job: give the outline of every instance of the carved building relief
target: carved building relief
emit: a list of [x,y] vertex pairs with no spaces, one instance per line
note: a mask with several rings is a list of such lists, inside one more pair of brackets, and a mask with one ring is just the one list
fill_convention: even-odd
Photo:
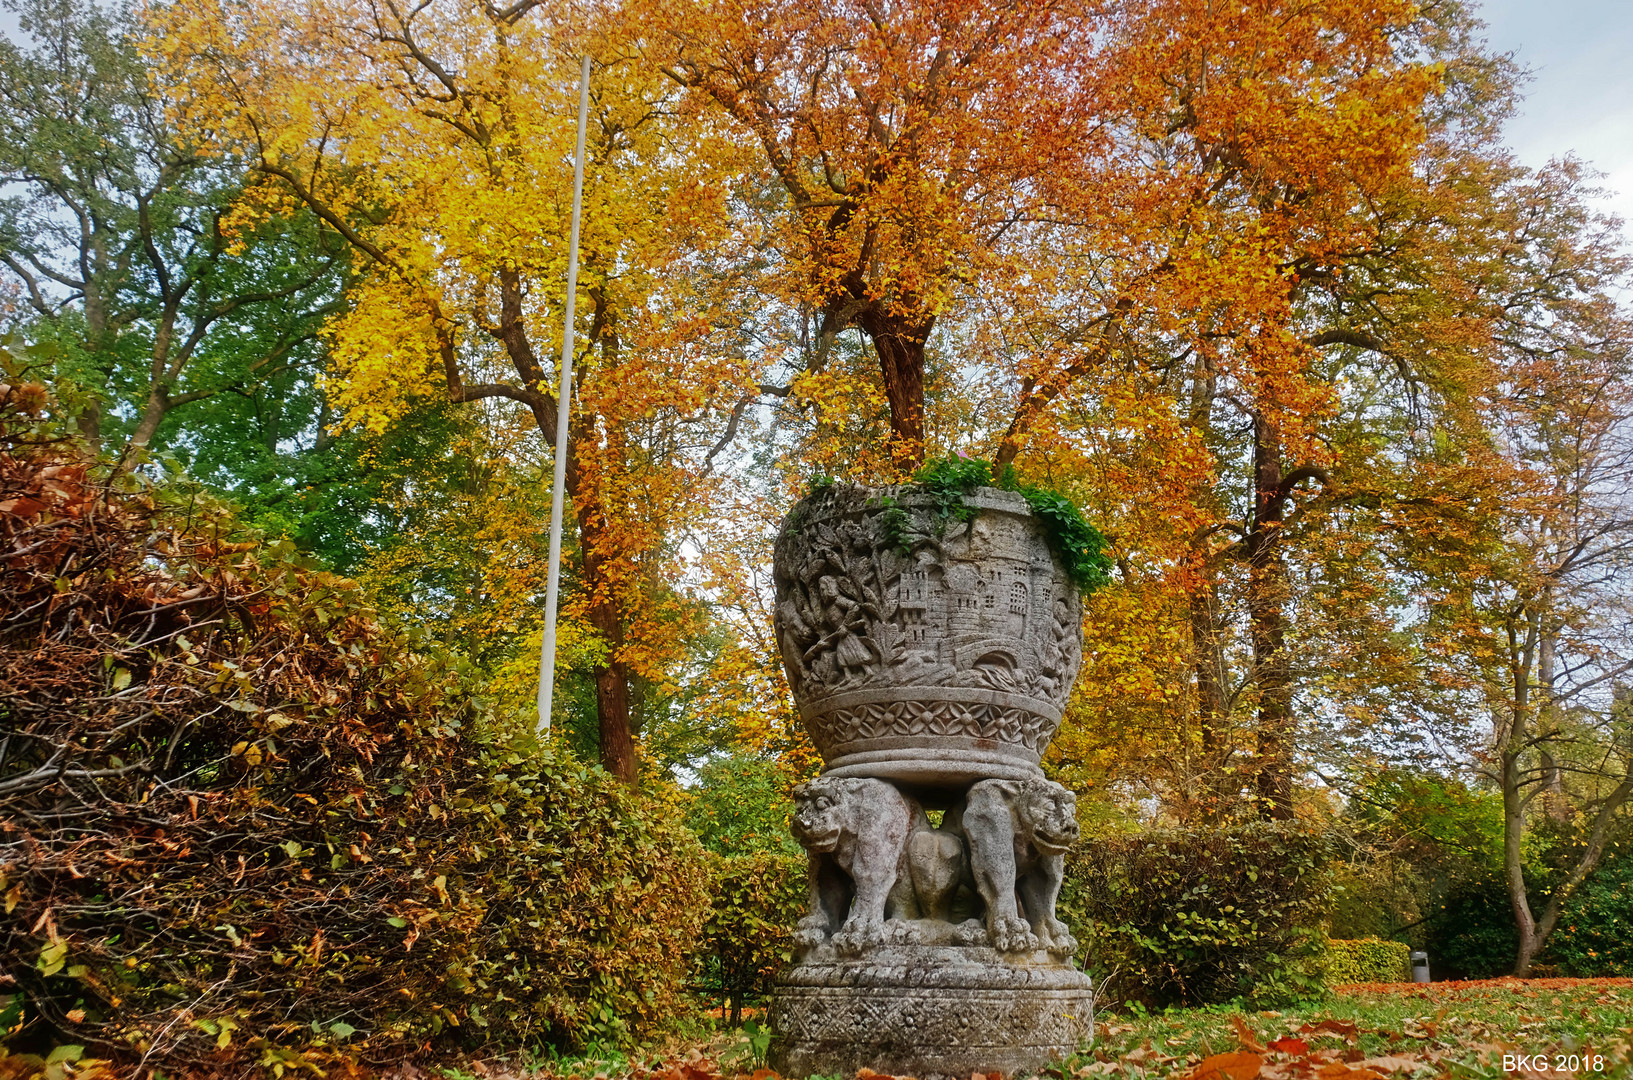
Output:
[[[1011,752],[1010,768],[1031,771],[1058,723],[1081,659],[1080,598],[1050,550],[1046,536],[1019,495],[985,488],[966,499],[978,512],[970,522],[939,513],[933,498],[909,489],[874,489],[837,485],[801,504],[790,517],[775,550],[776,631],[785,669],[813,737],[829,762],[868,750],[856,742],[942,736],[1002,742]],[[948,693],[955,689],[992,691],[992,696]],[[857,696],[858,690],[894,692]]]

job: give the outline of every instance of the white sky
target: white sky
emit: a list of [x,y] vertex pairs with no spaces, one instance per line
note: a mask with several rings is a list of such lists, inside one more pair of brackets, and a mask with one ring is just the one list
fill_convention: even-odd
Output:
[[[1633,224],[1633,0],[1488,0],[1478,8],[1488,27],[1488,41],[1496,51],[1514,53],[1520,63],[1534,72],[1520,115],[1510,122],[1506,136],[1524,163],[1534,167],[1571,153],[1607,174],[1601,184],[1611,192],[1600,205]],[[16,17],[0,7],[0,32],[16,35]],[[1626,230],[1633,240],[1632,224]]]
[[[1535,167],[1572,153],[1607,175],[1600,183],[1612,192],[1600,205],[1633,223],[1633,3],[1628,0],[1487,0],[1481,9],[1493,51],[1513,53],[1520,64],[1533,72],[1520,112],[1507,126],[1506,136],[1524,164]],[[1633,240],[1633,229],[1624,224],[1624,232]]]

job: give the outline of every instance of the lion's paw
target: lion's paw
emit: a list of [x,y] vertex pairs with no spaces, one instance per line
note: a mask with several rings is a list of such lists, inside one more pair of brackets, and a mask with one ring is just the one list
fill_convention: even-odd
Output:
[[890,944],[899,945],[910,945],[923,944],[925,935],[922,930],[911,922],[904,920],[893,919],[886,923],[886,938]]
[[989,944],[989,936],[983,923],[977,919],[968,919],[956,926],[953,933],[955,942],[960,945],[969,946],[985,946]]
[[853,919],[847,922],[841,930],[833,935],[832,941],[837,951],[846,955],[858,955],[867,948],[881,944],[885,939],[885,929],[881,921]]
[[793,943],[797,949],[807,950],[819,947],[827,940],[826,930],[821,928],[803,928],[795,931],[792,937]]
[[1026,921],[1016,918],[998,918],[992,933],[992,945],[1001,952],[1013,952],[1036,951],[1039,947],[1038,937],[1032,933]]
[[1074,954],[1078,947],[1078,943],[1064,923],[1058,920],[1052,920],[1047,923],[1045,928],[1048,933],[1047,951],[1052,955],[1063,956]]

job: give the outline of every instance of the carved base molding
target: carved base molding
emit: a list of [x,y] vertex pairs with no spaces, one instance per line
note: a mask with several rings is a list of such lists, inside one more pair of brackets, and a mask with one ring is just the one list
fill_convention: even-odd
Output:
[[1062,717],[1050,703],[1036,698],[984,688],[942,687],[900,687],[848,693],[806,704],[801,719],[834,776],[876,776],[910,782],[966,783],[983,778],[1021,779],[1042,775],[1037,765]]
[[1090,979],[1067,964],[1003,963],[984,949],[965,950],[899,947],[864,961],[800,964],[779,981],[772,1007],[773,1038],[770,1065],[784,1076],[853,1075],[860,1068],[923,1080],[965,1080],[974,1073],[1000,1072],[1009,1075],[1032,1072],[1089,1044],[1093,1031]]

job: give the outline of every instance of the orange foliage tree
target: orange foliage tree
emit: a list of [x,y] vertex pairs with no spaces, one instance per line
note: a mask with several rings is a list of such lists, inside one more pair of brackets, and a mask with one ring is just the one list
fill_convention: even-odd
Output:
[[[1124,579],[1091,606],[1087,687],[1060,743],[1062,755],[1115,757],[1118,744],[1142,751],[1133,773],[1161,778],[1173,809],[1218,811],[1243,796],[1273,818],[1293,814],[1294,751],[1353,750],[1352,734],[1387,723],[1420,740],[1430,718],[1469,717],[1468,684],[1441,662],[1425,662],[1424,641],[1402,616],[1422,603],[1422,580],[1401,567],[1415,557],[1434,563],[1443,587],[1472,588],[1492,566],[1487,547],[1505,532],[1499,507],[1538,482],[1505,446],[1503,408],[1524,356],[1615,351],[1627,340],[1610,299],[1625,274],[1601,228],[1582,212],[1570,164],[1527,175],[1500,148],[1497,125],[1512,102],[1511,73],[1470,44],[1473,27],[1461,12],[1372,5],[1147,5],[1140,10],[1162,17],[1125,28],[1131,58],[1105,85],[1126,85],[1129,165],[1104,171],[1102,190],[1120,184],[1128,216],[1084,251],[1135,268],[1096,301],[1100,313],[1089,347],[1036,348],[1023,366],[1021,403],[1001,445],[1071,478],[1120,542]],[[1535,386],[1580,402],[1600,383],[1558,370]],[[1174,636],[1188,639],[1191,672],[1138,654]],[[1105,202],[1088,183],[1058,189],[1091,208]],[[1189,722],[1176,726],[1167,718],[1176,702]]]
[[809,326],[798,361],[807,395],[818,396],[837,335],[859,327],[873,348],[890,427],[891,451],[877,468],[909,471],[925,457],[926,351],[933,332],[984,284],[1007,290],[1021,286],[1035,252],[1023,234],[1049,210],[1040,198],[1042,179],[1070,158],[1106,141],[1095,116],[1081,109],[1077,82],[1098,20],[1056,3],[938,0],[882,5],[863,0],[769,4],[735,0],[722,5],[681,0],[645,0],[631,5],[654,63],[697,98],[723,111],[758,151],[785,200],[768,239],[776,247],[767,289]]
[[[1060,406],[1094,396],[1097,422],[1152,444],[1141,469],[1178,477],[1137,476],[1105,497],[1132,505],[1157,486],[1163,498],[1137,512],[1169,537],[1167,551],[1148,552],[1190,598],[1197,711],[1205,742],[1223,744],[1227,697],[1215,568],[1226,551],[1246,568],[1259,794],[1274,817],[1290,814],[1294,740],[1283,525],[1302,485],[1326,482],[1332,454],[1317,432],[1334,407],[1332,352],[1377,351],[1378,340],[1343,304],[1346,268],[1385,247],[1380,204],[1411,182],[1425,142],[1424,103],[1440,86],[1441,70],[1421,44],[1423,25],[1413,5],[1262,2],[1224,7],[1181,0],[1154,0],[1107,9],[1069,3],[921,2],[704,6],[673,2],[639,6],[665,34],[653,47],[670,76],[721,108],[757,147],[787,196],[774,289],[818,324],[797,390],[823,372],[836,333],[857,325],[875,348],[899,466],[922,457],[926,350],[934,330],[983,372],[965,391],[993,402],[970,410],[970,435],[1024,471],[1086,467],[1058,432]],[[1247,468],[1246,515],[1236,515],[1219,469]],[[1248,439],[1219,442],[1224,407],[1239,411]]]
[[752,298],[733,277],[739,237],[726,210],[736,150],[674,112],[669,85],[629,62],[616,41],[558,21],[557,15],[529,0],[505,8],[449,1],[404,8],[384,0],[240,8],[205,0],[184,0],[157,13],[153,47],[168,61],[166,74],[188,89],[175,106],[180,123],[217,146],[241,148],[262,175],[261,204],[268,211],[295,203],[311,209],[352,244],[361,279],[329,333],[338,369],[331,390],[350,422],[377,430],[400,420],[418,401],[507,402],[527,413],[546,442],[556,438],[557,395],[548,355],[561,334],[578,48],[595,54],[586,192],[567,487],[579,532],[578,605],[605,648],[594,672],[602,761],[629,781],[637,776],[628,688],[633,677],[659,675],[674,649],[659,603],[676,572],[673,530],[706,499],[715,447],[754,371],[729,314]]

